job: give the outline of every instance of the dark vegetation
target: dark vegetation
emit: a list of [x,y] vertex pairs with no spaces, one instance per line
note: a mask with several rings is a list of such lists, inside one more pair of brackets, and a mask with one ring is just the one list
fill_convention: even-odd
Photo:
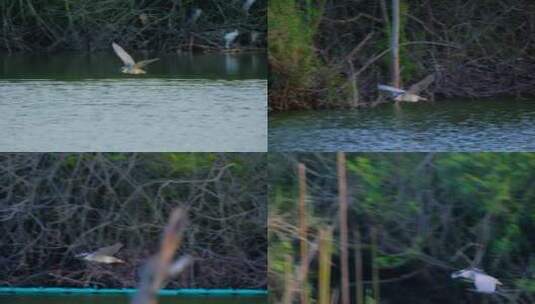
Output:
[[[370,105],[377,100],[377,83],[390,83],[390,60],[389,51],[391,16],[391,0],[271,0],[269,4],[269,57],[271,70],[269,100],[270,108],[276,111],[309,108],[353,107]],[[445,0],[400,0],[400,58],[402,87],[406,88],[430,74],[435,74],[436,80],[426,92],[426,96],[451,97],[468,97],[513,96],[519,98],[535,94],[535,2],[528,0],[491,0],[487,1]]]
[[[243,49],[253,49],[265,46],[266,20],[266,0],[257,0],[246,14],[242,8],[243,0],[145,0],[141,1],[125,0],[54,0],[46,1],[24,0],[1,0],[0,5],[0,51],[14,52],[23,51],[42,51],[81,50],[91,51],[108,48],[113,40],[130,49],[170,51],[210,51],[219,50],[224,47],[223,35],[238,28],[241,34],[239,38]],[[192,22],[193,11],[200,8],[203,12],[196,21]],[[249,39],[252,32],[260,33],[258,40],[254,43]]]
[[[158,250],[162,232],[173,209],[180,208],[187,210],[189,223],[184,232],[184,239],[176,256],[189,255],[193,257],[193,264],[166,286],[170,288],[184,287],[199,288],[266,288],[266,218],[267,214],[266,197],[265,154],[190,154],[172,153],[150,154],[0,154],[0,286],[56,286],[135,287],[139,280],[141,265]],[[74,258],[77,253],[92,251],[119,242],[125,245],[116,256],[127,264],[93,264]]]
[[[352,303],[535,303],[535,185],[535,155],[529,153],[391,154],[368,154],[347,154],[345,162],[339,159],[338,164],[342,166],[337,170],[337,158],[335,154],[306,154],[270,155],[269,164],[270,193],[269,198],[269,275],[271,296],[275,303],[296,303],[300,293],[300,303],[350,303],[343,301],[343,218],[347,217],[348,278],[349,294]],[[500,294],[480,294],[468,291],[473,285],[454,281],[450,278],[451,272],[471,266],[478,267],[501,281]],[[306,166],[306,188],[300,187],[297,171],[298,162]]]

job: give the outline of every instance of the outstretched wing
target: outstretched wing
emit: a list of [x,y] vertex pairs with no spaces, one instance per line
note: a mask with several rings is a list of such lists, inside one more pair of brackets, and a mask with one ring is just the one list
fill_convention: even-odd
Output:
[[394,96],[396,96],[401,95],[406,93],[406,91],[401,89],[396,88],[391,86],[379,84],[378,86],[377,86],[379,90],[388,92]]
[[136,63],[135,66],[139,68],[141,68],[148,65],[149,64],[159,60],[159,58],[155,58],[153,59],[143,60]]
[[489,276],[485,275],[476,275],[476,277],[474,283],[478,292],[485,293],[494,293],[496,290],[496,286],[495,279]]
[[422,91],[426,89],[435,79],[435,74],[430,74],[424,78],[420,81],[414,84],[409,88],[408,92],[413,94],[417,94]]
[[104,255],[111,256],[118,252],[123,246],[124,245],[120,243],[116,243],[116,244],[98,249],[94,254],[99,255]]
[[123,62],[126,65],[133,65],[136,63],[135,62],[131,56],[120,46],[117,44],[113,42],[112,45],[113,49],[117,55]]

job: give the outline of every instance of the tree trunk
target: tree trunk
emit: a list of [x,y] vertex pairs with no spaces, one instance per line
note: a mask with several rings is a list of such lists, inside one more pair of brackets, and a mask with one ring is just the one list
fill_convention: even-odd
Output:
[[347,215],[348,204],[347,195],[346,159],[344,152],[338,152],[337,157],[337,168],[339,192],[339,206],[340,228],[340,256],[341,278],[341,304],[350,304],[349,285],[349,275],[348,254],[348,250],[347,246],[348,240]]
[[399,46],[400,24],[400,0],[392,0],[392,30],[391,41],[392,63],[391,71],[392,85],[397,88],[400,88],[401,84],[400,74],[399,51]]
[[320,230],[319,235],[319,267],[318,290],[318,304],[330,304],[330,294],[331,266],[332,246],[333,248],[332,237],[332,230],[329,228],[325,228]]
[[293,260],[291,255],[287,255],[285,261],[284,274],[285,272],[284,280],[285,288],[283,298],[283,304],[292,304],[293,284]]
[[307,230],[308,230],[307,223],[306,195],[306,168],[304,164],[300,163],[298,166],[299,186],[299,223],[300,245],[301,276],[302,280],[300,283],[300,294],[301,304],[308,304],[308,295],[307,288],[308,290],[307,281],[308,265],[307,261],[308,257]]
[[362,248],[360,232],[358,231],[358,227],[356,227],[355,232],[355,285],[356,289],[355,290],[356,304],[364,304],[363,278],[363,269],[362,252]]

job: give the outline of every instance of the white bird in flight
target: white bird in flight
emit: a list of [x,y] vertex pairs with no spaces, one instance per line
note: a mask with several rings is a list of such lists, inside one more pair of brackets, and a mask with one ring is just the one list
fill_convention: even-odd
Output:
[[378,90],[390,93],[394,100],[396,101],[417,102],[421,100],[426,101],[427,99],[425,98],[401,89],[396,88],[391,86],[379,84],[378,86]]
[[136,63],[132,57],[120,46],[113,41],[112,47],[117,56],[123,61],[124,65],[121,69],[121,72],[127,74],[146,74],[146,70],[141,69],[151,63],[159,60],[159,58],[144,60],[140,61]]
[[460,270],[451,274],[452,279],[459,278],[463,278],[473,283],[476,289],[474,291],[481,293],[486,293],[491,294],[496,292],[497,285],[503,285],[499,280],[489,275],[485,274],[482,270],[475,268],[469,268]]
[[414,84],[407,90],[405,90],[390,86],[381,84],[377,86],[380,91],[386,92],[390,94],[396,102],[402,101],[409,102],[427,101],[427,98],[416,95],[421,91],[427,88],[435,79],[435,74],[429,74],[425,78]]
[[110,246],[100,248],[94,252],[90,253],[79,253],[76,257],[84,260],[92,262],[108,264],[121,263],[125,263],[125,261],[112,256],[116,254],[123,246],[120,242]]
[[224,36],[225,43],[225,47],[227,50],[230,46],[232,44],[239,34],[239,32],[236,28],[234,31],[227,33]]

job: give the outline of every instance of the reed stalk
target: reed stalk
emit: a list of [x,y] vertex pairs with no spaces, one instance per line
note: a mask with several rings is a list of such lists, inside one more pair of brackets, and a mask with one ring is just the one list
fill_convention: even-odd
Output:
[[337,155],[338,192],[339,198],[339,207],[340,229],[340,256],[341,278],[341,304],[350,304],[349,283],[348,243],[347,213],[348,205],[347,185],[346,166],[346,160],[344,152],[338,152]]
[[380,281],[379,270],[377,260],[377,229],[373,226],[370,233],[371,235],[371,250],[372,282],[374,298],[376,303],[380,303]]
[[331,302],[330,296],[331,292],[330,285],[331,275],[332,253],[333,246],[332,235],[332,230],[329,226],[329,228],[324,228],[319,231],[319,266],[318,289],[318,304],[330,304]]
[[299,226],[300,248],[301,273],[300,276],[302,279],[300,282],[300,298],[302,304],[308,304],[308,288],[307,284],[308,268],[308,263],[305,262],[308,256],[308,245],[307,232],[308,228],[307,219],[306,196],[306,166],[301,163],[298,166],[299,192]]
[[355,250],[354,254],[355,258],[355,292],[356,304],[364,304],[363,276],[363,270],[362,249],[361,236],[357,226],[355,232]]
[[282,303],[285,304],[292,304],[293,292],[293,259],[291,255],[287,255],[285,258],[284,271],[284,286],[285,284],[283,299]]

